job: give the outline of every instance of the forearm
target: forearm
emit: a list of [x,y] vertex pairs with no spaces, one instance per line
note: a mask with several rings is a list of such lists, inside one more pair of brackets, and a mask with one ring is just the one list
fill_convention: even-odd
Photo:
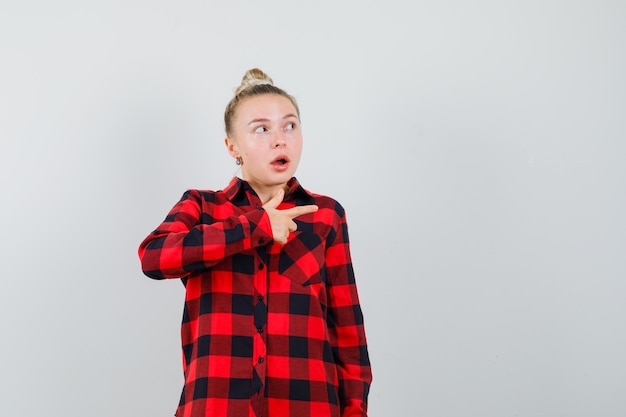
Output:
[[268,217],[262,209],[257,209],[238,216],[233,216],[223,221],[210,224],[198,224],[189,228],[183,221],[176,223],[170,222],[163,227],[158,228],[143,241],[139,248],[139,255],[143,272],[148,276],[155,279],[174,278],[184,277],[192,272],[209,268],[228,256],[259,246],[269,243],[272,238]]

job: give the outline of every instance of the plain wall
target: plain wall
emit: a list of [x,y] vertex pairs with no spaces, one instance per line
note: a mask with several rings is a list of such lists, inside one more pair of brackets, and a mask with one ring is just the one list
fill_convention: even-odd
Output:
[[626,173],[626,4],[622,1],[319,1],[315,2],[261,1],[5,1],[0,4],[0,179],[2,188],[0,253],[2,257],[0,388],[0,408],[5,416],[172,416],[183,384],[179,332],[184,292],[180,281],[156,282],[142,275],[136,251],[139,244],[188,188],[221,189],[237,171],[223,144],[223,110],[247,68],[260,67],[300,101],[305,144],[298,177],[309,190],[333,196],[346,208],[374,375],[369,416],[622,417],[626,414]]

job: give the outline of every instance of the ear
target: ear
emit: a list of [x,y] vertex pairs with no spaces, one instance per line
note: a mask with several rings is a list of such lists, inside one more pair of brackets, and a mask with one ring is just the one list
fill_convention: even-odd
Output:
[[225,146],[226,146],[229,153],[233,158],[237,159],[240,155],[239,149],[234,141],[228,137],[227,136],[224,140]]

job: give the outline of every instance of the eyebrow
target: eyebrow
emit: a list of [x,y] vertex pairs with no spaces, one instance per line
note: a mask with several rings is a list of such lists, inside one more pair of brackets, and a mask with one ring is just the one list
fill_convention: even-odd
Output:
[[[258,118],[250,121],[248,124],[249,125],[256,123],[263,122],[270,122],[270,119],[262,118]],[[297,115],[291,113],[284,116],[283,117],[283,121],[284,119],[293,118],[298,119]]]

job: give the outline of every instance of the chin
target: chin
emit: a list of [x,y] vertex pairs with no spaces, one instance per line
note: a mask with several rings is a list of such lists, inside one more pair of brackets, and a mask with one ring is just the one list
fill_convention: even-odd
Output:
[[268,177],[268,182],[273,183],[276,185],[284,184],[286,183],[293,177],[294,173],[292,172],[289,173],[285,172],[286,173],[282,173],[274,175],[272,175],[269,179]]

